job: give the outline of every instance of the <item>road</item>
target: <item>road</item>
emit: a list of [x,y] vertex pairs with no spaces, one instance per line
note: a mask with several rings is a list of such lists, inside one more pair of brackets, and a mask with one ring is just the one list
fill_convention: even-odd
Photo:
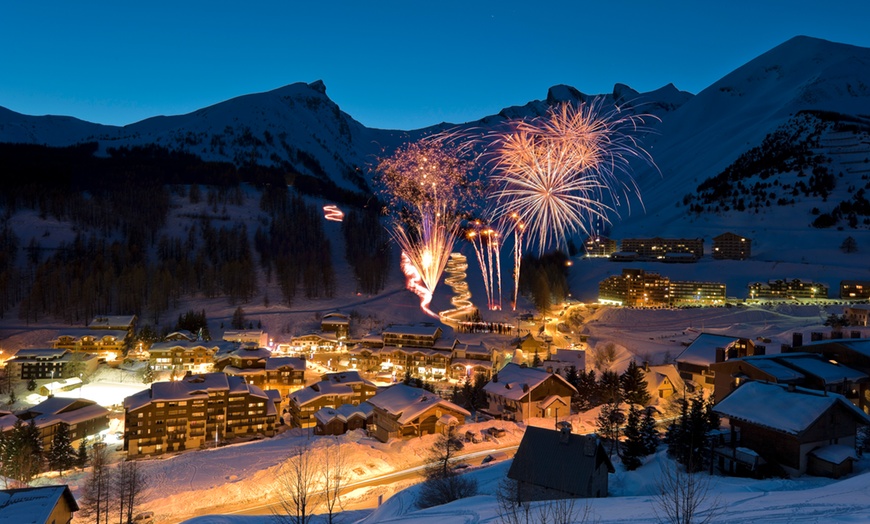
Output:
[[[422,473],[427,465],[422,464],[417,466],[402,470],[369,478],[348,484],[341,490],[342,497],[356,490],[373,487],[381,487],[410,480],[422,481]],[[283,512],[280,501],[275,499],[262,504],[239,506],[212,507],[205,512],[198,512],[196,516],[208,514],[249,515],[271,515],[275,512]],[[505,452],[510,456],[517,450],[518,444],[511,445],[497,446],[484,450],[457,456],[457,462],[464,462],[473,466],[480,465],[486,456],[496,452]],[[372,509],[378,506],[378,498],[372,497],[359,502],[343,505],[343,510]],[[319,496],[323,493],[316,493],[315,496]]]

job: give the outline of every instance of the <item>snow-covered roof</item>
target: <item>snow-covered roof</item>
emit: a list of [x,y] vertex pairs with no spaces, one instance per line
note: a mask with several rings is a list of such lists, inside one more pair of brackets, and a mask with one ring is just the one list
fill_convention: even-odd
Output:
[[405,385],[400,383],[392,386],[377,394],[367,401],[374,406],[394,415],[398,415],[398,423],[404,424],[412,420],[425,411],[435,406],[442,406],[467,416],[471,416],[468,411],[448,401],[441,398],[436,394],[426,390]]
[[813,356],[804,358],[788,358],[789,365],[793,366],[811,375],[821,378],[825,384],[842,383],[844,380],[852,382],[868,378],[866,374],[843,365],[835,364]]
[[80,339],[86,337],[91,337],[95,339],[102,339],[108,337],[123,340],[129,333],[125,330],[90,329],[84,328],[65,328],[58,331],[57,340],[61,337],[72,337],[76,339]]
[[118,316],[106,316],[94,317],[88,325],[88,328],[95,329],[126,328],[133,325],[136,319],[135,315],[124,316],[120,315]]
[[843,339],[834,341],[828,340],[812,341],[804,344],[802,347],[828,344],[835,344],[849,349],[866,357],[870,358],[870,339]]
[[674,364],[662,364],[664,365],[649,366],[649,372],[643,368],[648,391],[654,400],[658,398],[658,388],[664,381],[666,377],[677,392],[681,391],[685,389],[685,383]]
[[737,337],[706,333],[702,333],[674,360],[681,362],[702,366],[707,366],[716,362],[716,348],[726,348],[741,339]]
[[810,454],[826,462],[833,464],[840,464],[849,459],[858,461],[858,458],[854,447],[837,444],[822,446],[811,451]]
[[576,389],[561,376],[540,369],[529,367],[523,367],[514,363],[508,363],[498,372],[497,381],[495,377],[483,387],[485,392],[513,400],[520,400],[550,377],[554,377],[565,384],[569,389]]
[[290,399],[298,406],[303,406],[317,399],[327,395],[350,396],[355,393],[350,384],[344,383],[337,383],[327,380],[323,380],[319,382],[306,387],[290,394]]
[[16,489],[0,490],[0,524],[42,524],[53,521],[51,517],[54,509],[58,504],[61,498],[65,498],[73,511],[78,510],[78,506],[68,487],[64,485],[56,485]]
[[[785,382],[803,379],[804,375],[798,371],[784,365],[771,358],[748,357],[744,360],[749,364],[775,378],[777,382]],[[790,358],[789,362],[793,362]]]
[[54,358],[58,359],[70,351],[66,349],[56,348],[28,348],[26,349],[19,349],[13,358],[21,360],[40,358]]
[[266,360],[266,370],[276,370],[280,368],[288,366],[293,368],[295,370],[306,370],[306,361],[303,359],[295,357],[271,357]]
[[728,396],[714,406],[714,411],[728,418],[749,422],[785,433],[795,435],[804,431],[821,416],[838,403],[849,411],[864,424],[870,425],[870,418],[843,396],[833,393],[829,393],[797,387],[790,391],[787,385],[758,382],[753,381],[740,386]]
[[336,418],[344,422],[354,416],[360,416],[367,419],[371,414],[373,410],[373,406],[367,402],[364,402],[359,405],[348,404],[344,404],[335,409],[331,408],[324,408],[317,411],[313,416],[323,424],[327,424]]
[[242,377],[228,375],[219,372],[188,376],[178,381],[166,381],[153,383],[150,388],[124,398],[124,408],[129,411],[138,409],[152,402],[181,401],[207,397],[209,391],[227,391],[231,393],[245,392],[266,398],[266,394],[258,387],[247,384]]
[[17,416],[7,413],[0,416],[0,432],[4,432],[12,428],[13,428],[14,424],[19,420]]
[[194,340],[195,341],[183,340],[178,340],[174,341],[165,341],[153,343],[149,349],[150,352],[168,351],[174,348],[192,349],[201,347],[207,349],[215,349],[218,347],[216,343]]
[[395,325],[387,327],[383,331],[383,335],[391,334],[392,335],[407,335],[422,336],[437,337],[442,328],[434,325]]
[[231,356],[231,358],[252,358],[265,360],[271,356],[271,352],[269,349],[260,347],[247,347],[243,346],[236,351]]
[[57,413],[49,413],[37,416],[34,420],[36,427],[41,428],[51,426],[62,422],[71,425],[80,423],[97,418],[104,417],[108,419],[109,411],[104,407],[94,403],[74,410]]

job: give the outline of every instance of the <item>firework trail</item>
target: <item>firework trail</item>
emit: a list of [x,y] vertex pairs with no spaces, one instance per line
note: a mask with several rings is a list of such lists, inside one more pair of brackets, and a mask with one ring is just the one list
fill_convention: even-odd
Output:
[[458,144],[455,136],[448,134],[438,134],[401,147],[391,156],[380,160],[377,168],[383,188],[382,192],[394,213],[391,226],[391,235],[401,248],[409,266],[413,267],[420,280],[419,284],[412,284],[412,278],[408,276],[408,287],[424,300],[430,300],[447,263],[459,230],[459,210],[472,202],[480,185],[470,177],[474,164],[470,154],[470,145]]
[[500,224],[492,225],[485,224],[479,220],[470,221],[469,229],[466,233],[466,238],[473,246],[481,271],[484,285],[487,296],[488,308],[492,310],[500,310],[502,297],[501,282],[500,251],[503,232]]
[[590,224],[597,218],[610,224],[610,215],[619,215],[619,209],[630,204],[629,195],[639,193],[631,174],[629,161],[636,158],[654,166],[651,156],[641,147],[633,135],[644,130],[644,115],[622,115],[617,111],[605,112],[599,99],[590,103],[573,104],[565,103],[550,108],[544,117],[511,122],[509,131],[500,133],[495,137],[492,164],[498,197],[494,212],[498,216],[514,216],[526,226],[521,236],[527,245],[536,247],[540,255],[550,247],[564,248],[567,236],[579,232],[588,233]]

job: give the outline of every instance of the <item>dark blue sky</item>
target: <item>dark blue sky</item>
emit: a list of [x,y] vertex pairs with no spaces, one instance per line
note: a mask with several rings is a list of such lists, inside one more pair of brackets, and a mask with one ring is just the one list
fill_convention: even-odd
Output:
[[324,80],[328,94],[343,110],[369,127],[411,129],[446,121],[463,122],[497,112],[503,107],[546,97],[547,87],[564,82],[590,94],[610,92],[617,81],[644,92],[673,82],[680,89],[695,93],[756,56],[794,36],[801,34],[870,48],[870,2],[860,0],[648,1],[474,1],[292,1],[257,2],[158,0],[148,1],[3,1],[0,16],[0,105],[25,114],[63,114],[101,123],[124,125],[155,115],[185,113],[239,95],[270,90],[293,82]]

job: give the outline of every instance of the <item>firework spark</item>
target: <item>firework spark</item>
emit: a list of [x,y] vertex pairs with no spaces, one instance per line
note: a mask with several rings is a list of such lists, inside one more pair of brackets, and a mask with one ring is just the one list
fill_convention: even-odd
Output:
[[[401,248],[408,262],[415,270],[430,298],[438,283],[446,265],[458,232],[459,220],[458,212],[462,206],[472,201],[478,186],[469,176],[474,163],[469,158],[469,148],[464,145],[455,145],[454,137],[447,135],[437,135],[403,146],[391,156],[380,161],[376,169],[381,174],[382,192],[394,213],[392,224],[391,235]],[[412,288],[410,279],[408,285]]]
[[484,287],[487,295],[488,309],[493,310],[500,310],[502,293],[501,284],[501,270],[500,257],[501,241],[503,234],[502,227],[485,224],[478,220],[473,220],[466,234],[466,239],[472,244],[481,270]]
[[589,232],[590,224],[597,219],[609,223],[611,214],[619,215],[619,208],[630,203],[629,195],[638,193],[636,185],[630,174],[629,160],[636,158],[653,165],[652,159],[632,135],[642,129],[645,115],[622,115],[616,111],[608,113],[602,110],[602,102],[598,100],[576,106],[566,103],[550,108],[544,117],[512,123],[511,130],[496,136],[493,179],[498,188],[498,201],[494,211],[495,215],[516,216],[519,222],[526,224],[522,237],[528,245],[536,245],[540,254],[550,247],[564,247],[568,235],[579,232]]

